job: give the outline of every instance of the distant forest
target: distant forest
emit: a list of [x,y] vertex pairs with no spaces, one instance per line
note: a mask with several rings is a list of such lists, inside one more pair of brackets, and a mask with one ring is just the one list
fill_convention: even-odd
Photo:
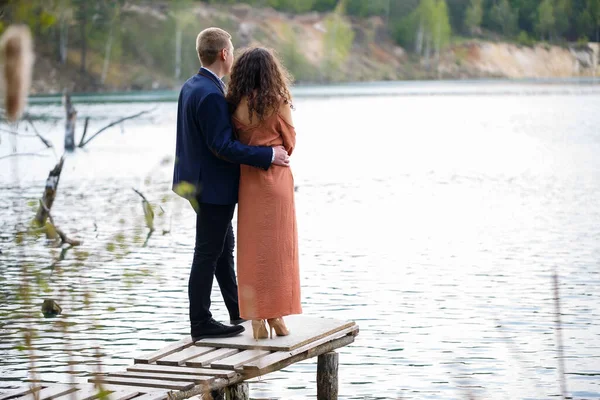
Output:
[[[303,43],[296,38],[292,28],[282,43],[274,43],[271,37],[265,44],[277,48],[297,79],[305,81],[318,81],[344,78],[340,69],[351,52],[356,28],[372,25],[367,18],[379,18],[388,37],[416,57],[439,59],[443,48],[473,38],[490,41],[512,42],[529,47],[541,41],[563,46],[572,42],[583,47],[590,41],[600,42],[600,0],[241,0],[0,0],[0,32],[13,23],[26,23],[34,34],[36,51],[41,59],[52,60],[53,66],[76,68],[84,75],[89,74],[98,78],[97,83],[119,85],[124,82],[135,87],[150,87],[167,76],[174,85],[196,70],[198,62],[195,52],[187,50],[194,41],[200,27],[216,24],[236,35],[240,24],[227,16],[234,6],[244,3],[257,8],[269,7],[286,14],[320,13],[326,27],[325,47],[332,50],[332,57],[316,67],[305,60]],[[189,11],[201,3],[208,4],[223,12],[217,21]],[[335,76],[326,76],[320,71],[335,71]],[[374,35],[367,40],[378,40]]]
[[[414,34],[409,31],[418,31],[420,24],[424,30],[428,21],[434,26],[444,26],[448,35],[471,36],[479,36],[486,32],[501,35],[506,38],[537,40],[545,40],[554,42],[569,41],[593,41],[600,42],[600,0],[340,0],[243,0],[251,5],[272,7],[281,11],[296,13],[331,11],[342,5],[347,15],[359,17],[380,16],[385,17],[396,40],[403,45],[411,44]],[[233,0],[204,0],[204,2],[215,4],[231,4],[240,2]]]

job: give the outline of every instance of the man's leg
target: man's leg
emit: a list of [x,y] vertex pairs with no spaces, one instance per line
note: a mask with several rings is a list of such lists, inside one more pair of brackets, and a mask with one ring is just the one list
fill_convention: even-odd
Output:
[[230,222],[226,237],[222,253],[217,263],[216,268],[215,275],[221,291],[224,301],[229,313],[231,322],[239,319],[238,288],[235,271],[233,250],[234,252],[235,240],[232,224]]
[[192,336],[195,328],[211,320],[212,315],[210,311],[212,285],[218,259],[221,255],[233,214],[234,205],[227,206],[200,204],[198,209],[194,255],[188,286],[190,309],[190,320],[192,328]]

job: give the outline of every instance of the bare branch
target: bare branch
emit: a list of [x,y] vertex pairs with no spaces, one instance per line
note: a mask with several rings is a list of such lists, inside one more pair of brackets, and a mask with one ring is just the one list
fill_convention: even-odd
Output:
[[92,136],[89,139],[82,143],[80,143],[78,147],[82,148],[101,133],[111,127],[117,124],[130,119],[136,118],[144,114],[154,111],[156,108],[155,106],[154,108],[126,117],[120,119],[109,124],[103,128],[98,131]]
[[13,153],[8,155],[2,156],[1,155],[0,160],[9,158],[13,157],[22,156],[30,156],[47,157],[47,155],[45,155],[37,153]]
[[83,147],[85,138],[87,133],[88,125],[90,117],[86,117],[84,125],[84,130],[78,146],[79,148]]
[[26,120],[32,128],[35,134],[44,144],[47,148],[53,148],[53,144],[42,136],[37,130],[32,121],[30,118],[27,118]]
[[149,201],[145,197],[143,194],[134,188],[131,189],[138,194],[142,198],[142,202],[145,219],[147,226],[150,231],[145,243],[144,248],[151,235],[154,230],[154,213],[153,208]]
[[59,228],[56,225],[50,212],[50,211],[41,199],[39,201],[41,206],[45,211],[46,212],[51,225],[53,226],[59,236],[61,240],[61,244],[68,244],[72,246],[78,246],[82,244],[83,242],[79,240],[75,240],[68,238],[64,232]]

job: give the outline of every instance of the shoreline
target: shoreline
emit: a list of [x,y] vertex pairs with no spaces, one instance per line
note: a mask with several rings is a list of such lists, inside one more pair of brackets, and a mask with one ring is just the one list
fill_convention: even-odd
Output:
[[[304,84],[293,86],[292,95],[297,98],[359,97],[364,96],[427,96],[442,95],[446,96],[479,95],[573,95],[600,94],[600,78],[574,77],[572,78],[521,78],[513,79],[495,78],[455,80],[410,80],[388,81],[356,82],[329,84]],[[142,90],[140,91],[119,91],[71,93],[71,97],[75,103],[133,103],[156,102],[177,102],[179,90]],[[33,106],[53,104],[60,104],[62,100],[62,93],[33,95],[29,97],[29,105]]]

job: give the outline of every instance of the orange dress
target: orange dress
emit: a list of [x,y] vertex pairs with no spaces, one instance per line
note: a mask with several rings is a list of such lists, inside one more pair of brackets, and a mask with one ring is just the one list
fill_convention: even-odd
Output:
[[[239,187],[237,241],[237,267],[240,316],[245,319],[267,319],[302,313],[300,287],[298,241],[294,197],[294,179],[290,168],[272,165],[267,171],[242,164]],[[283,145],[291,156],[295,145],[295,129],[277,112],[261,121],[254,115],[254,124],[245,124],[234,117],[233,120],[240,142],[254,146],[272,146]]]

